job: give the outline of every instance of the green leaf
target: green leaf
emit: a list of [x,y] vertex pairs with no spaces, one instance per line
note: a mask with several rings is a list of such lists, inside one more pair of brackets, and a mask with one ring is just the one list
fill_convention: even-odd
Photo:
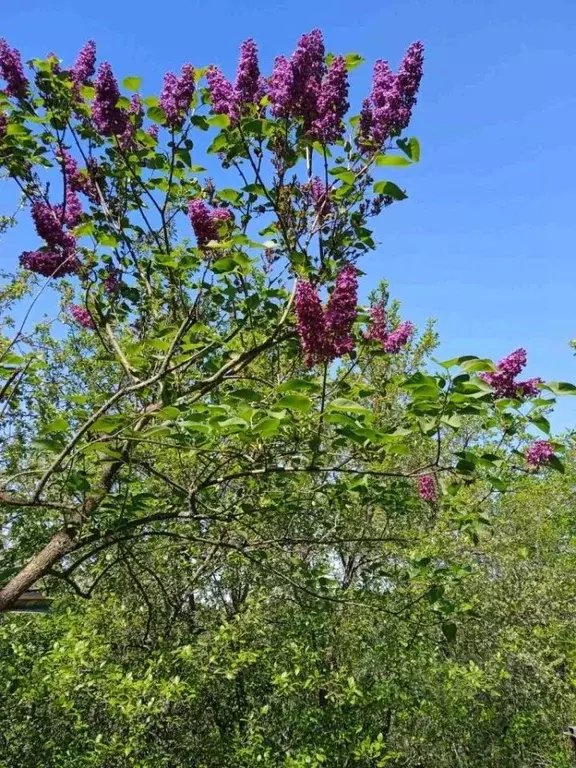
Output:
[[400,189],[397,185],[389,181],[379,181],[374,183],[373,189],[376,194],[383,194],[397,200],[402,200],[407,199],[406,193]]
[[43,434],[58,432],[66,432],[69,427],[68,421],[60,416],[55,419],[47,424],[41,429]]
[[563,463],[556,455],[552,455],[548,461],[548,466],[559,472],[563,474],[565,473],[565,467]]
[[545,387],[555,394],[562,395],[576,395],[576,386],[570,383],[566,382],[549,382]]
[[111,433],[113,432],[125,423],[126,419],[122,416],[103,416],[96,421],[90,428],[90,431],[98,432]]
[[420,161],[420,145],[417,138],[413,137],[396,140],[397,146],[415,163]]
[[294,393],[292,394],[288,394],[283,397],[276,403],[276,407],[293,409],[301,412],[306,413],[311,409],[313,404],[311,399],[304,395]]
[[381,155],[376,156],[375,163],[376,166],[408,166],[412,164],[409,159],[401,155]]
[[287,392],[300,392],[305,391],[313,393],[316,393],[320,391],[320,386],[317,384],[307,380],[296,378],[287,381],[278,387],[278,391],[282,393]]
[[223,274],[231,272],[238,266],[234,258],[230,257],[226,257],[217,260],[212,263],[211,267],[213,271],[219,274]]
[[487,359],[474,358],[474,359],[461,360],[460,365],[462,369],[470,373],[475,372],[481,372],[488,371],[492,372],[496,371],[496,368],[491,360]]
[[351,400],[343,398],[337,398],[329,404],[327,409],[345,412],[372,415],[368,409],[361,405]]
[[357,53],[349,53],[343,56],[346,64],[346,69],[348,72],[352,71],[362,64],[366,59]]
[[166,119],[166,115],[164,111],[161,107],[157,106],[151,106],[147,111],[147,117],[154,122],[161,125],[165,124]]
[[216,127],[225,128],[229,127],[230,123],[230,118],[225,114],[219,114],[209,117],[207,120],[208,124]]
[[531,423],[533,424],[543,432],[549,435],[551,429],[549,421],[543,416],[536,416],[531,419]]
[[226,188],[218,191],[218,197],[222,200],[227,201],[233,204],[237,204],[241,201],[242,197],[240,192],[234,189]]
[[329,173],[334,176],[340,180],[344,183],[349,185],[353,184],[356,177],[353,171],[340,166],[337,166],[329,170]]
[[142,82],[142,78],[137,76],[129,76],[124,78],[122,82],[124,88],[130,92],[134,92],[138,91],[140,87]]
[[264,437],[268,437],[273,435],[279,430],[280,426],[280,420],[273,418],[268,418],[268,417],[259,421],[253,428],[253,432]]
[[452,622],[445,622],[441,625],[441,629],[446,639],[449,643],[453,643],[456,639],[457,633],[457,626]]

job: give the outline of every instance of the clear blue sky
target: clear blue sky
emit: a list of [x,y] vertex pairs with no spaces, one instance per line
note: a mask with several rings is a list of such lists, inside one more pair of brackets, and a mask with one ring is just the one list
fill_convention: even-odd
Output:
[[[576,335],[575,301],[576,167],[576,84],[576,1],[567,0],[390,0],[377,3],[351,3],[347,0],[221,0],[217,3],[176,0],[165,3],[125,0],[84,3],[74,0],[29,0],[2,4],[2,34],[28,58],[52,51],[69,63],[85,39],[96,39],[100,57],[110,60],[119,76],[142,74],[146,93],[158,92],[163,72],[190,60],[196,67],[215,62],[232,75],[240,42],[251,35],[259,44],[265,71],[277,53],[290,53],[299,34],[316,26],[323,29],[329,51],[363,53],[368,62],[352,76],[356,99],[368,91],[371,64],[376,57],[388,58],[395,67],[408,43],[421,38],[426,46],[425,78],[410,133],[420,138],[423,159],[417,167],[388,174],[408,189],[409,200],[395,205],[381,217],[377,230],[381,248],[361,265],[367,271],[366,290],[383,276],[390,281],[392,295],[402,300],[405,316],[421,324],[430,316],[437,317],[444,357],[469,353],[496,358],[521,345],[529,349],[529,374],[576,382],[576,361],[566,343]],[[562,402],[555,420],[557,426],[576,426],[576,400]],[[0,266],[12,264],[11,237],[0,245]]]

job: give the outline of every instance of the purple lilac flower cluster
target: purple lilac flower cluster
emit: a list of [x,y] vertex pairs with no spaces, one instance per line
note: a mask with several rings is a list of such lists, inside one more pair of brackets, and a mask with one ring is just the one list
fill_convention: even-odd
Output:
[[336,56],[331,62],[325,75],[322,80],[318,100],[318,115],[313,123],[311,131],[312,135],[323,143],[332,143],[341,138],[344,132],[344,118],[349,107],[348,96],[349,87],[345,59],[341,56]]
[[90,329],[94,329],[95,326],[92,317],[87,309],[81,306],[77,305],[70,305],[70,314],[76,323],[77,323],[84,328]]
[[289,60],[282,56],[276,58],[272,74],[268,81],[268,95],[273,115],[280,117],[294,117],[303,119],[305,129],[315,138],[323,142],[331,143],[340,138],[344,131],[343,119],[348,108],[348,79],[345,60],[339,56],[334,58],[327,70],[324,59],[325,49],[321,31],[316,29],[301,37],[293,54]]
[[182,68],[180,77],[171,72],[167,72],[164,77],[163,85],[159,100],[160,107],[164,110],[168,127],[177,129],[181,128],[191,104],[195,89],[195,80],[194,69],[191,64],[185,64]]
[[89,85],[95,72],[96,54],[96,45],[93,40],[89,40],[80,51],[74,64],[70,72],[71,78],[78,89],[81,85]]
[[536,397],[539,392],[539,386],[542,382],[542,378],[533,378],[523,381],[517,381],[516,378],[526,366],[527,356],[526,350],[519,348],[500,361],[497,366],[497,372],[482,373],[479,377],[492,387],[497,398]]
[[213,65],[209,67],[206,77],[211,98],[213,112],[227,115],[232,124],[237,123],[246,106],[259,103],[265,92],[265,83],[260,74],[258,59],[258,50],[256,44],[251,38],[241,44],[239,60],[234,85],[229,81],[218,67]]
[[28,80],[25,76],[19,51],[10,47],[5,39],[0,39],[0,74],[6,82],[6,87],[5,92],[8,96],[12,96],[24,98],[27,94],[28,88]]
[[373,74],[372,90],[369,98],[364,101],[360,117],[359,132],[359,145],[365,147],[375,145],[379,147],[389,138],[400,133],[409,124],[423,72],[424,50],[422,42],[414,42],[407,50],[397,74],[393,73],[387,61],[380,60],[376,61]]
[[391,354],[398,353],[406,344],[414,332],[415,326],[409,321],[402,322],[394,331],[389,331],[387,317],[385,309],[382,305],[375,305],[371,311],[371,322],[370,327],[366,333],[366,338],[376,340],[382,343],[384,351]]
[[67,188],[75,192],[82,192],[90,199],[96,203],[99,199],[96,187],[94,182],[90,176],[80,172],[77,162],[66,148],[56,150],[55,154],[62,166],[66,179]]
[[121,274],[120,270],[114,267],[109,266],[107,270],[107,275],[104,281],[104,289],[109,293],[114,294],[119,290],[121,282]]
[[350,333],[357,314],[357,269],[352,265],[346,265],[337,276],[335,287],[324,310],[316,289],[307,281],[298,281],[295,302],[298,334],[305,354],[306,365],[310,367],[319,362],[329,362],[353,350],[353,341]]
[[220,208],[210,208],[201,200],[196,199],[189,202],[188,207],[188,214],[198,243],[198,247],[203,248],[211,241],[220,239],[219,228],[222,224],[232,220],[232,213],[226,209]]
[[529,446],[526,452],[526,462],[532,467],[536,468],[544,464],[548,463],[554,454],[554,448],[548,441],[542,440],[537,440]]
[[6,136],[7,132],[8,123],[8,119],[6,114],[0,111],[0,141]]
[[97,129],[103,136],[122,136],[128,127],[129,120],[127,112],[116,106],[121,95],[111,67],[108,62],[103,62],[99,68],[95,83],[95,98],[92,110],[92,116]]
[[81,265],[74,251],[67,252],[43,250],[37,250],[35,251],[26,251],[22,253],[19,259],[20,265],[27,270],[46,277],[62,277],[68,274],[76,274],[79,270]]
[[427,503],[435,503],[438,499],[438,494],[435,480],[433,475],[428,474],[426,475],[421,475],[418,480],[418,490],[420,498]]
[[21,266],[31,271],[47,277],[60,277],[66,274],[75,274],[80,268],[80,263],[76,255],[76,241],[73,235],[64,230],[64,224],[70,224],[78,219],[81,214],[81,207],[79,201],[74,192],[70,191],[67,196],[65,209],[60,206],[53,206],[42,200],[36,200],[32,205],[32,217],[37,233],[46,243],[46,248],[35,251],[28,251],[21,254],[20,259]]
[[318,176],[317,176],[312,179],[309,185],[312,201],[318,217],[322,220],[330,213],[332,206],[329,191]]

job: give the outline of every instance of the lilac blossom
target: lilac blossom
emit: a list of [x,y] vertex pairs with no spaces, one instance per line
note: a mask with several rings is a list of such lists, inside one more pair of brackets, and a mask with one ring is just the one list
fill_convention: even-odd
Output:
[[159,100],[160,107],[163,109],[166,115],[166,122],[169,127],[178,129],[182,127],[187,113],[191,104],[195,89],[195,82],[194,69],[191,64],[185,64],[182,68],[180,78],[171,72],[167,72],[164,77],[163,85]]
[[239,107],[237,99],[237,95],[232,85],[223,74],[220,69],[212,65],[207,70],[206,77],[211,98],[212,107],[212,111],[217,114],[226,114],[232,123],[236,123],[239,118]]
[[81,203],[76,193],[71,189],[66,189],[65,203],[63,212],[63,220],[68,227],[74,227],[80,222],[83,212]]
[[250,104],[259,101],[258,97],[261,92],[261,81],[258,60],[258,50],[255,42],[251,39],[247,39],[242,44],[240,50],[240,54],[234,87],[236,98],[239,103]]
[[350,332],[357,315],[357,295],[358,281],[357,277],[358,271],[356,267],[350,264],[343,267],[337,277],[334,290],[328,301],[325,313],[326,328],[330,339],[331,354],[335,357],[339,357],[353,350],[353,341]]
[[393,73],[387,61],[379,60],[375,61],[371,94],[363,103],[359,126],[359,144],[366,147],[372,143],[380,146],[389,138],[400,133],[409,124],[423,72],[423,46],[421,42],[415,42],[408,47],[397,74]]
[[386,310],[382,304],[379,304],[372,307],[370,314],[370,325],[368,330],[365,335],[366,339],[376,340],[385,343],[388,337],[388,326]]
[[75,274],[79,271],[81,264],[73,251],[46,251],[38,250],[36,251],[27,251],[22,253],[19,259],[20,265],[24,268],[32,272],[48,277],[62,277],[68,274]]
[[267,89],[268,95],[270,101],[272,114],[277,117],[289,117],[293,104],[294,75],[291,62],[283,56],[278,56],[275,60],[272,74],[269,80]]
[[480,378],[492,387],[497,398],[507,398],[530,397],[536,396],[539,391],[539,385],[543,383],[541,378],[532,378],[525,381],[517,381],[516,377],[523,371],[527,361],[526,350],[519,348],[498,362],[497,372],[489,372],[480,374]]
[[436,502],[438,498],[438,494],[435,480],[433,475],[429,474],[425,475],[421,475],[418,480],[418,490],[420,498],[424,501],[431,504]]
[[70,305],[70,313],[75,322],[84,328],[89,329],[94,329],[95,325],[93,320],[88,310],[82,306],[76,305]]
[[325,51],[322,31],[315,29],[309,33],[302,35],[292,56],[290,61],[293,73],[292,100],[292,114],[303,118],[306,127],[310,127],[317,115],[321,84],[325,71],[325,65],[324,61]]
[[36,200],[32,205],[32,216],[35,227],[38,234],[50,247],[68,247],[68,242],[57,210],[47,203],[41,200]]
[[381,342],[385,352],[392,354],[398,353],[406,344],[415,331],[415,326],[409,321],[402,322],[394,331],[389,331],[386,311],[383,304],[377,304],[371,310],[370,326],[365,334],[366,338]]
[[8,118],[6,114],[0,111],[0,141],[6,136],[7,132],[8,122]]
[[331,210],[332,206],[329,192],[319,177],[317,176],[311,180],[309,187],[314,207],[319,218],[323,219],[328,215]]
[[384,342],[384,351],[391,354],[398,353],[406,344],[415,330],[413,323],[409,321],[405,321],[396,329],[390,333]]
[[532,467],[536,468],[549,462],[554,455],[554,449],[550,442],[543,440],[537,440],[530,445],[526,452],[526,462]]
[[74,84],[78,87],[82,85],[88,85],[95,73],[96,51],[96,43],[92,40],[88,40],[80,51],[70,73]]
[[196,199],[189,202],[188,209],[189,217],[198,243],[198,247],[203,248],[211,241],[220,239],[219,230],[219,226],[226,222],[232,221],[232,213],[226,209],[220,208],[215,208],[211,209],[201,200]]
[[321,302],[316,289],[307,281],[298,280],[295,299],[295,307],[297,319],[297,330],[304,351],[306,364],[309,367],[318,362],[324,361],[327,357],[326,342],[327,338],[325,317]]
[[127,127],[128,117],[126,112],[118,107],[117,103],[120,97],[120,91],[109,62],[103,62],[99,68],[95,83],[96,94],[92,110],[93,119],[98,131],[104,136],[123,135]]
[[120,270],[114,267],[109,266],[107,270],[107,276],[104,281],[104,289],[109,293],[113,294],[117,292],[120,286],[121,280],[121,274]]
[[0,74],[7,84],[5,91],[8,96],[24,97],[27,95],[28,87],[28,80],[24,73],[20,54],[18,50],[10,47],[5,39],[0,39]]
[[155,139],[158,140],[159,136],[159,126],[157,125],[151,125],[146,131],[147,134],[151,136]]
[[321,141],[325,143],[332,143],[341,138],[344,132],[343,120],[349,107],[348,99],[348,80],[345,59],[341,56],[336,56],[332,61],[322,81],[317,105],[318,115],[312,126],[312,134]]

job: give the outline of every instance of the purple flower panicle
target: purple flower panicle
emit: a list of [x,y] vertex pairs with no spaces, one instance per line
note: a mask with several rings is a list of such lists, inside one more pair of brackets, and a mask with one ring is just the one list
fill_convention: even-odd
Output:
[[25,98],[27,94],[28,88],[28,80],[25,76],[19,51],[15,48],[11,48],[5,39],[0,39],[0,74],[7,84],[5,91],[7,95]]
[[50,247],[67,247],[68,243],[66,237],[58,211],[47,203],[41,200],[37,200],[32,205],[32,216],[35,227],[38,234]]
[[77,87],[89,84],[95,72],[96,52],[96,43],[92,40],[88,40],[80,51],[70,73],[72,80]]
[[489,372],[480,374],[480,378],[492,387],[497,398],[535,397],[539,392],[539,385],[543,383],[541,378],[532,378],[525,381],[517,381],[516,377],[523,371],[527,361],[526,349],[519,348],[498,362],[497,372]]
[[294,75],[291,62],[285,56],[278,56],[275,60],[272,74],[268,83],[268,95],[271,106],[272,114],[277,117],[289,117],[293,104]]
[[386,311],[382,304],[379,304],[372,307],[370,314],[370,325],[365,335],[366,339],[376,340],[381,342],[384,344],[388,336],[388,327]]
[[258,50],[255,42],[251,39],[247,39],[242,43],[241,47],[234,88],[236,98],[239,103],[249,104],[256,103],[261,90],[261,83],[258,59]]
[[70,305],[70,313],[72,317],[78,324],[84,328],[90,329],[94,329],[95,325],[93,320],[90,314],[87,309],[81,306],[77,305]]
[[337,277],[334,290],[328,301],[325,313],[326,326],[330,339],[331,354],[335,357],[339,357],[353,350],[353,341],[350,335],[351,330],[357,315],[357,295],[358,281],[357,277],[358,271],[354,265],[346,265],[339,273]]
[[81,220],[83,212],[81,203],[76,193],[72,189],[67,189],[63,216],[64,221],[68,227],[75,227]]
[[413,323],[409,321],[405,321],[396,329],[390,333],[384,342],[384,351],[391,354],[397,353],[405,346],[415,330]]
[[332,61],[322,81],[317,105],[318,111],[318,116],[314,121],[312,128],[312,134],[321,141],[325,143],[332,143],[341,138],[344,132],[343,120],[349,107],[348,99],[348,79],[345,60],[342,56],[336,56]]
[[357,315],[357,269],[352,265],[345,265],[337,277],[335,287],[324,310],[316,289],[307,281],[298,281],[295,302],[298,334],[305,354],[305,360],[308,367],[320,362],[329,362],[353,350],[353,340],[350,334]]
[[99,68],[95,83],[96,94],[92,110],[92,116],[97,129],[103,136],[121,136],[126,130],[129,121],[127,113],[116,105],[121,95],[111,67],[108,62],[103,62]]
[[385,352],[392,354],[398,353],[406,344],[415,331],[415,326],[409,321],[402,322],[394,331],[389,331],[386,311],[383,305],[379,304],[374,306],[371,311],[371,318],[369,328],[365,335],[366,338],[381,342]]
[[231,212],[226,209],[220,208],[215,208],[211,209],[201,200],[196,199],[189,201],[188,210],[189,217],[198,243],[198,247],[203,248],[211,241],[220,239],[219,228],[223,223],[228,222],[233,218]]
[[68,274],[75,274],[79,271],[81,264],[73,251],[38,251],[27,251],[22,253],[19,259],[20,265],[27,270],[46,277],[62,277]]
[[191,104],[195,89],[195,80],[194,69],[191,64],[185,64],[182,68],[180,78],[171,72],[167,72],[164,77],[163,86],[160,96],[159,101],[160,106],[164,111],[166,115],[166,122],[169,127],[179,129],[183,124]]
[[240,116],[237,96],[234,88],[218,67],[212,65],[207,70],[206,77],[211,98],[212,106],[212,111],[217,114],[226,114],[232,123],[236,123]]
[[425,475],[420,475],[418,482],[418,490],[420,498],[424,501],[431,504],[436,502],[438,499],[438,494],[435,480],[433,475],[429,474]]
[[526,462],[532,467],[536,468],[544,464],[548,463],[554,454],[554,448],[548,441],[542,440],[537,440],[530,445],[526,452]]
[[316,289],[307,281],[298,281],[295,299],[295,307],[297,319],[297,330],[304,351],[306,364],[309,367],[326,359],[327,338],[325,317],[321,302]]
[[379,60],[375,61],[371,94],[369,98],[364,101],[360,117],[359,132],[359,146],[366,146],[372,143],[380,147],[389,138],[400,133],[409,124],[423,72],[424,47],[420,41],[409,45],[397,74],[393,73],[387,61]]
[[322,220],[330,213],[332,206],[329,192],[319,177],[317,176],[312,179],[309,187],[314,207],[318,216]]

